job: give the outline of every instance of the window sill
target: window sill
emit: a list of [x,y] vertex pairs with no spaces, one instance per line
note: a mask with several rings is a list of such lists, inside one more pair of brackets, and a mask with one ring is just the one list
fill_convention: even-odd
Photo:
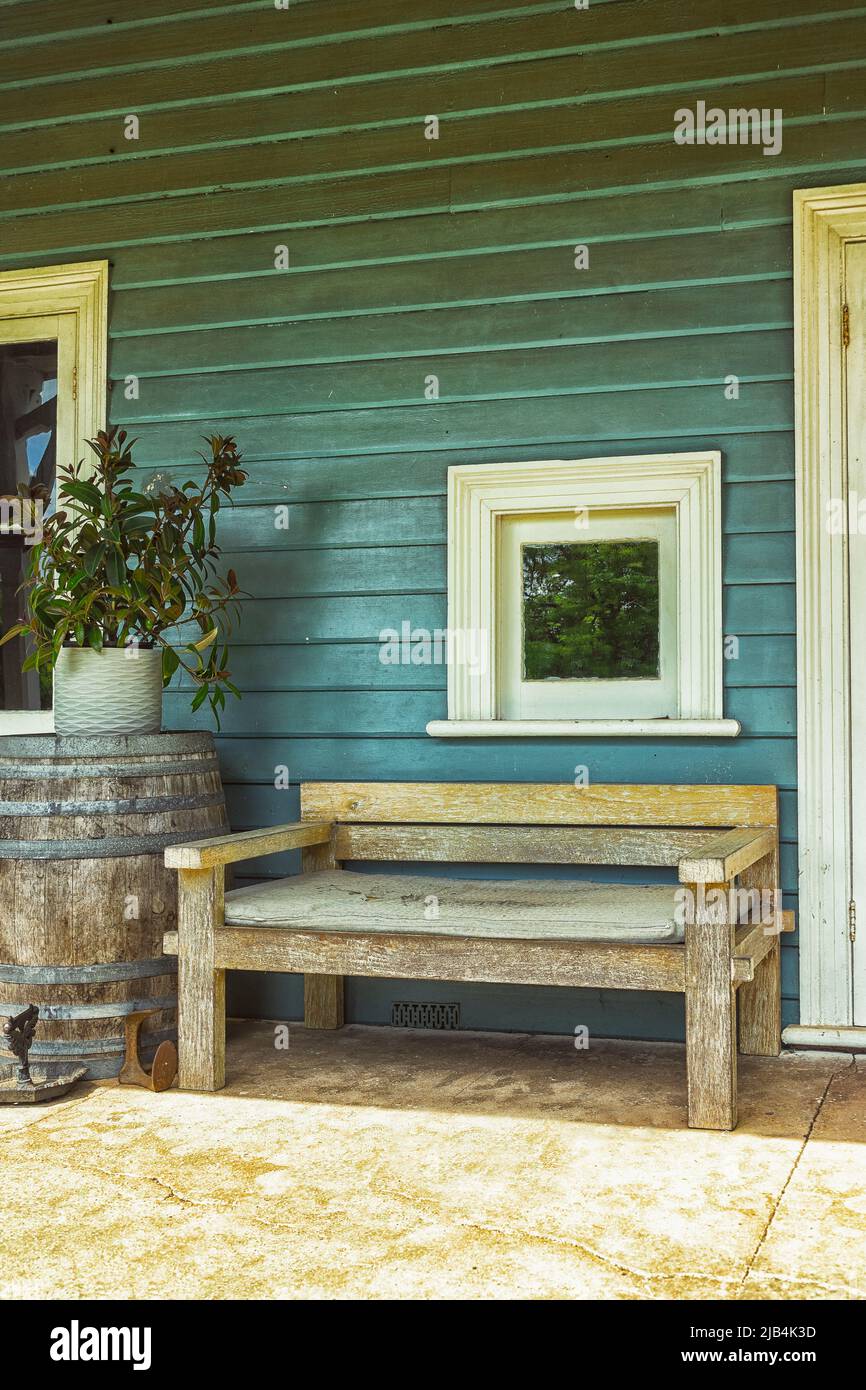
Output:
[[0,711],[0,737],[11,735],[54,734],[54,709],[42,711]]
[[741,724],[735,719],[673,719],[651,718],[645,719],[522,720],[433,720],[426,725],[428,735],[439,738],[548,737],[598,737],[609,738],[630,737],[653,738],[659,737],[678,738],[686,737],[733,738],[741,732]]

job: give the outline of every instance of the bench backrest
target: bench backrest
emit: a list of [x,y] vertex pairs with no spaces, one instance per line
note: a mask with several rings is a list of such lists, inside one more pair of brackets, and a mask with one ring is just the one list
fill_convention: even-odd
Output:
[[301,785],[301,819],[336,822],[336,860],[670,865],[698,849],[719,828],[777,826],[777,792],[774,786],[601,784],[586,787],[563,784],[511,783],[308,782]]

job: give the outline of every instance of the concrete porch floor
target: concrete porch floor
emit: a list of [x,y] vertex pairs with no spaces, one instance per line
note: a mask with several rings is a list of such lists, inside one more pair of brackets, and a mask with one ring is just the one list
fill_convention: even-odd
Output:
[[227,1090],[208,1096],[95,1084],[50,1107],[0,1108],[4,1219],[0,1231],[0,1296],[7,1298],[710,1298],[866,1298],[866,1059],[792,1054],[776,1059],[740,1059],[740,1125],[732,1135],[687,1130],[683,1049],[677,1045],[598,1042],[582,1053],[563,1037],[425,1033],[355,1026],[327,1035],[292,1026],[289,1051],[275,1051],[273,1023],[230,1024]]

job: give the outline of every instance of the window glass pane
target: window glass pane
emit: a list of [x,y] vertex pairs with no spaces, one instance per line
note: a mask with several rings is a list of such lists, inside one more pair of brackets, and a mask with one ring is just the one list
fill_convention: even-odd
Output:
[[634,679],[659,677],[659,546],[654,539],[616,542],[527,545],[522,546],[523,612],[523,679],[529,681],[557,679]]
[[[0,531],[0,620],[4,632],[21,615],[23,595],[17,593],[27,567],[34,534],[34,514],[16,511],[19,488],[40,485],[48,496],[53,494],[55,481],[57,393],[57,342],[0,344],[0,499],[3,503]],[[0,708],[10,710],[35,710],[51,708],[51,677],[40,680],[34,672],[20,672],[27,649],[24,639],[16,639],[0,647]]]

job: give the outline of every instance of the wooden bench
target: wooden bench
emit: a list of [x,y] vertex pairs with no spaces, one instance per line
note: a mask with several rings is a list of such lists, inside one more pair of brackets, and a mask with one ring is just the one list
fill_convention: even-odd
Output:
[[[368,783],[311,783],[302,787],[300,822],[174,846],[165,851],[166,864],[179,870],[179,931],[165,935],[165,952],[178,955],[180,1086],[208,1092],[224,1086],[224,971],[231,969],[304,973],[305,1024],[332,1029],[343,1024],[343,983],[346,976],[456,980],[680,992],[685,994],[689,1125],[728,1130],[736,1125],[737,1014],[741,1052],[776,1056],[780,1049],[779,930],[790,928],[792,915],[779,912],[777,793],[769,786],[708,786]],[[344,871],[346,861],[651,866],[677,866],[680,886],[596,884],[570,879],[464,880]],[[231,863],[297,848],[303,853],[301,875],[224,893],[224,868]],[[763,920],[753,912],[762,898]]]

